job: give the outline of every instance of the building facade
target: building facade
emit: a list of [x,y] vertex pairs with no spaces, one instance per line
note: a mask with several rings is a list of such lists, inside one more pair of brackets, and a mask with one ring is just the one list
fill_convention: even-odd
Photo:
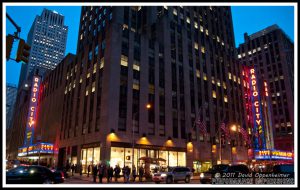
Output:
[[7,83],[6,88],[6,128],[10,128],[11,124],[11,121],[13,112],[16,99],[17,93],[17,87],[16,85]]
[[[193,167],[200,172],[219,162],[227,163],[248,161],[247,147],[239,132],[243,124],[245,113],[242,100],[241,66],[235,60],[235,45],[230,7],[169,7],[165,6],[157,7],[103,7],[82,7],[80,21],[76,60],[68,65],[65,81],[64,97],[59,135],[59,154],[58,163],[64,165],[68,163],[82,164],[84,172],[89,164],[96,164],[102,161],[114,166],[118,163],[122,168],[124,165],[137,166],[145,162],[146,157],[161,160],[160,166],[174,166],[181,165]],[[199,117],[205,123],[207,134],[201,134],[199,128],[195,127],[195,120]],[[223,120],[229,133],[229,138],[225,139],[220,127]],[[229,131],[234,124],[237,130]],[[148,169],[156,165],[152,162]],[[145,108],[147,104],[151,105],[150,109]]]
[[22,64],[19,85],[23,85],[23,82],[27,80],[28,77],[32,76],[36,69],[40,70],[39,71],[39,75],[43,76],[47,71],[52,70],[56,67],[59,62],[64,58],[67,40],[68,27],[64,25],[64,16],[60,14],[55,11],[44,9],[41,15],[36,17],[31,27],[27,37],[27,42],[31,47],[30,53],[29,60],[28,64]]
[[11,135],[7,143],[7,154],[11,160],[16,158],[34,163],[38,162],[41,164],[57,165],[58,141],[57,135],[60,128],[59,126],[62,114],[62,105],[65,80],[62,79],[66,74],[66,69],[69,63],[74,60],[75,55],[69,53],[57,66],[55,69],[47,73],[43,78],[39,75],[35,74],[28,83],[29,85],[20,89],[16,105],[16,110],[14,114],[13,126],[10,132]]
[[271,99],[270,110],[272,117],[269,122],[271,122],[274,133],[274,149],[293,151],[294,137],[294,45],[284,32],[276,25],[272,25],[249,36],[245,32],[245,43],[239,45],[237,50],[239,63],[246,66],[254,67],[258,76],[260,81],[266,81],[266,85],[268,86],[269,94]]

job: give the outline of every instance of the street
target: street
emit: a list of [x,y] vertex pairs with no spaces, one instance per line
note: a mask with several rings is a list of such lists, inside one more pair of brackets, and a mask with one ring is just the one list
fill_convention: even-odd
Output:
[[[93,181],[93,177],[91,174],[88,178],[86,173],[81,176],[77,173],[76,174],[75,172],[73,177],[72,174],[69,174],[69,178],[67,178],[63,184],[95,184],[99,184],[99,179],[97,175],[97,182],[95,183]],[[130,181],[128,184],[155,184],[155,183],[151,181],[149,182],[144,180],[143,178],[143,182],[139,182],[137,177],[135,182]],[[108,183],[111,184],[126,184],[124,183],[124,179],[123,177],[119,177],[118,182],[113,181],[116,180],[113,178],[112,182]],[[195,176],[193,178],[189,184],[199,184],[199,178]],[[103,184],[107,184],[107,178],[103,178]],[[187,184],[183,181],[180,181],[176,184]],[[162,183],[160,184],[164,184],[166,183]]]

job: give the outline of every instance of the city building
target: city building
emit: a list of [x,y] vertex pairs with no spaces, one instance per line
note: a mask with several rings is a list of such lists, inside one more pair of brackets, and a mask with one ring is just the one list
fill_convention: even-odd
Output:
[[[59,146],[58,165],[64,165],[68,163],[81,164],[85,173],[89,164],[96,164],[102,161],[114,166],[118,164],[122,167],[126,165],[130,166],[145,163],[148,171],[159,162],[146,163],[147,158],[154,160],[160,160],[160,166],[187,166],[195,168],[197,172],[207,170],[212,164],[221,163],[245,163],[252,159],[248,157],[248,146],[241,136],[241,128],[249,129],[243,124],[246,114],[242,99],[241,65],[235,59],[236,54],[231,13],[230,7],[162,6],[141,7],[101,6],[83,6],[81,12],[76,60],[68,65],[67,70],[62,109],[62,114],[59,133]],[[201,133],[197,124],[194,128],[196,119],[202,121],[206,127],[207,134]],[[221,128],[224,121],[229,135],[225,138]]]
[[269,121],[272,126],[274,134],[274,148],[280,150],[293,151],[294,143],[294,45],[286,34],[276,25],[268,27],[249,36],[246,32],[244,36],[245,40],[246,41],[237,48],[238,56],[238,60],[241,65],[248,66],[254,68],[260,81],[265,81],[268,88],[270,99],[271,97],[270,104],[271,120]]
[[14,84],[7,83],[6,86],[6,128],[10,128],[11,124],[11,121],[13,112],[16,99],[17,93],[17,86]]
[[66,68],[70,62],[74,60],[75,55],[71,54],[68,54],[55,69],[47,73],[43,78],[36,73],[33,76],[27,86],[20,89],[16,105],[16,110],[14,114],[13,126],[11,130],[11,137],[7,143],[8,145],[8,149],[7,153],[9,158],[14,159],[26,160],[32,163],[36,163],[54,165],[56,164],[58,149],[57,135],[58,133],[61,118],[62,114],[63,96],[65,80],[62,79],[66,74]]
[[31,27],[27,37],[27,44],[31,45],[29,60],[28,64],[22,64],[20,77],[19,82],[19,86],[23,85],[24,81],[26,81],[29,77],[31,79],[37,68],[39,71],[39,75],[43,76],[47,71],[52,70],[56,67],[59,62],[64,58],[67,40],[68,27],[64,25],[64,16],[55,11],[44,9],[41,15],[37,15]]

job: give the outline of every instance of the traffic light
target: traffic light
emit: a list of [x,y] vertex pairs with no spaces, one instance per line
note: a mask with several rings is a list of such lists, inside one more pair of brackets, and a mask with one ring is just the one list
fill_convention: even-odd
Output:
[[14,37],[12,35],[8,35],[7,37],[6,35],[6,59],[8,60],[10,57],[11,52],[14,40]]
[[23,39],[20,39],[18,47],[16,61],[18,62],[22,61],[26,63],[28,63],[28,59],[29,59],[30,52],[29,52],[31,47],[27,44],[25,42]]

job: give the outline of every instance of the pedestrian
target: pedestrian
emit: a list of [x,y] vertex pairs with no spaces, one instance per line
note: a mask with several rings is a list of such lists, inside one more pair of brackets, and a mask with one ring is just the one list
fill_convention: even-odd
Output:
[[74,176],[75,165],[73,163],[71,167],[72,176]]
[[129,166],[126,166],[125,170],[126,182],[127,184],[129,181],[129,177],[131,172]]
[[133,182],[135,182],[136,174],[136,168],[134,164],[132,170]]
[[93,166],[90,165],[88,165],[88,172],[87,177],[89,177],[89,172],[90,174],[91,168]]
[[108,170],[107,174],[108,172],[108,182],[111,182],[112,181],[113,173],[114,172],[112,167],[109,167]]
[[100,165],[99,163],[98,170],[99,183],[102,183],[102,179],[104,175],[104,165],[101,163]]
[[82,176],[82,164],[80,162],[79,167],[80,176]]
[[120,165],[116,165],[114,169],[115,178],[115,182],[117,182],[119,177],[120,177],[120,174],[121,170],[119,166]]
[[97,174],[98,168],[97,170],[97,166],[98,165],[94,164],[92,172],[93,172],[93,182],[97,183],[96,182]]
[[123,179],[124,177],[124,182],[126,182],[126,173],[125,175],[126,171],[126,167],[125,165],[122,169]]
[[143,166],[140,166],[139,169],[139,181],[142,182],[142,179],[144,174],[144,170]]

